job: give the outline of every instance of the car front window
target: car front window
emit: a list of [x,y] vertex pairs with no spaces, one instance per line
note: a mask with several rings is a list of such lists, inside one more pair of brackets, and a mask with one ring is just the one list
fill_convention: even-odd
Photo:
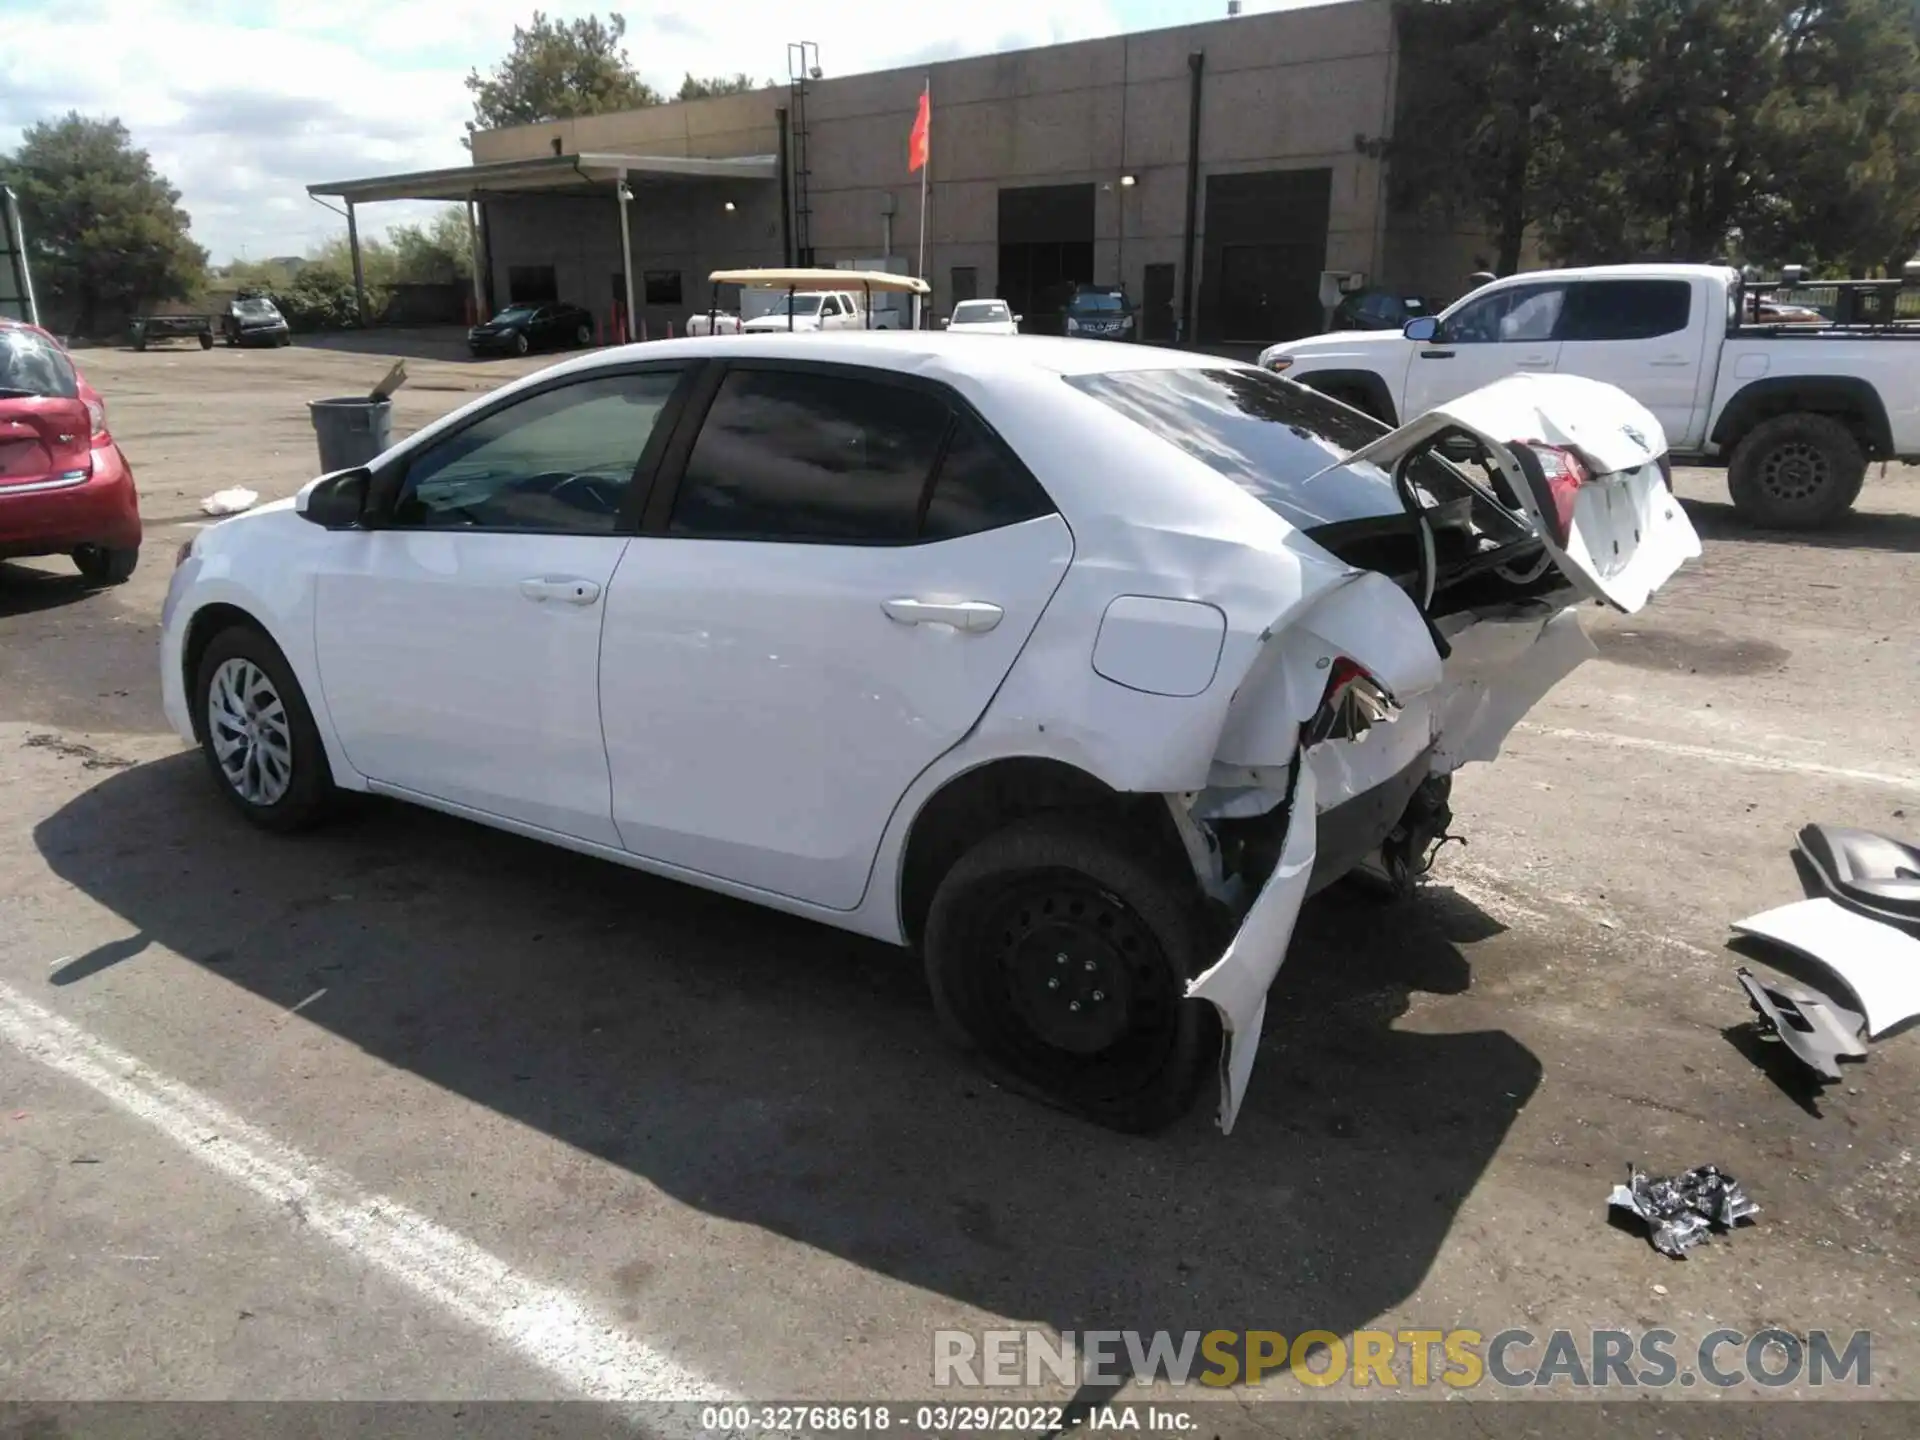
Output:
[[1473,299],[1443,321],[1444,343],[1457,344],[1535,342],[1551,339],[1565,298],[1565,287],[1556,284],[1513,287]]
[[1072,299],[1070,307],[1078,311],[1109,312],[1117,313],[1125,310],[1124,296],[1109,292],[1081,292]]
[[680,376],[677,370],[593,378],[526,397],[429,446],[411,460],[391,520],[395,526],[432,529],[478,529],[597,534],[611,533],[643,451]]

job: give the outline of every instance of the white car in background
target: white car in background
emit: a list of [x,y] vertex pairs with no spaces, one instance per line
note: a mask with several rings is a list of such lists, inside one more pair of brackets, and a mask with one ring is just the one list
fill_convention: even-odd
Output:
[[742,324],[741,331],[748,334],[775,332],[817,332],[825,330],[857,330],[866,328],[867,321],[859,296],[851,292],[814,292],[777,295],[770,300],[771,308]]
[[957,302],[950,318],[942,322],[942,327],[956,333],[968,333],[1016,335],[1022,317],[1013,313],[1005,301],[997,299],[981,299]]
[[[238,812],[271,831],[314,824],[338,791],[374,791],[919,950],[942,1022],[1003,1081],[1107,1125],[1143,1132],[1173,1121],[1218,1077],[1220,1125],[1231,1128],[1254,1061],[1266,999],[1307,894],[1364,865],[1410,885],[1448,825],[1450,773],[1484,759],[1549,688],[1592,653],[1576,605],[1638,609],[1700,546],[1658,465],[1658,424],[1618,389],[1573,377],[1517,377],[1393,429],[1258,367],[1186,353],[1035,337],[1005,348],[923,332],[695,338],[604,351],[527,376],[426,427],[373,461],[199,533],[184,548],[164,605],[160,662],[166,713]],[[1463,434],[1481,447],[1491,483],[1442,456]]]

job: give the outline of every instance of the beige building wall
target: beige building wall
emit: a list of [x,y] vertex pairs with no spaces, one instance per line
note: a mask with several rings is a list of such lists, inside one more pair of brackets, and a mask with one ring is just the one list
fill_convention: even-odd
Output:
[[[938,314],[949,308],[954,267],[973,267],[983,296],[999,287],[999,192],[1016,186],[1086,184],[1094,186],[1093,281],[1122,283],[1140,301],[1148,264],[1174,265],[1177,309],[1184,253],[1191,84],[1189,54],[1204,54],[1194,246],[1195,271],[1205,263],[1208,178],[1241,172],[1323,170],[1331,174],[1327,215],[1301,217],[1297,231],[1275,215],[1272,242],[1325,240],[1325,267],[1379,277],[1389,258],[1380,141],[1391,126],[1396,39],[1388,0],[1341,2],[1099,40],[812,82],[804,104],[805,228],[820,265],[883,254],[914,257],[921,224],[921,180],[907,169],[907,138],[924,81],[932,96],[932,157],[926,216],[927,264]],[[717,156],[779,153],[778,110],[793,107],[788,89],[779,89],[478,134],[472,140],[475,161],[589,152]],[[710,268],[780,259],[778,188],[765,184],[749,209],[755,221],[728,229],[670,219],[674,207],[708,205],[698,185],[665,186],[635,239],[635,270],[671,256],[694,278]],[[581,217],[540,222],[541,200],[489,206],[498,275],[524,247],[593,253],[576,261],[586,282],[604,290],[604,229]],[[1396,231],[1397,252],[1415,242]]]

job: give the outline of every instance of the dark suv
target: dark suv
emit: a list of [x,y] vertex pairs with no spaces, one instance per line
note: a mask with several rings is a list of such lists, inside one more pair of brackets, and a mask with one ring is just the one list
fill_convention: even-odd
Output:
[[1123,288],[1118,286],[1073,283],[1063,285],[1048,294],[1047,332],[1085,338],[1128,341],[1137,339],[1137,318],[1135,308]]

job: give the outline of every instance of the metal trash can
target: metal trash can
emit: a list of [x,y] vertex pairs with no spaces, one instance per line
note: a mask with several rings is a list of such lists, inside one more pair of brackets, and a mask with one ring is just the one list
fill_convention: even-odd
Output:
[[391,445],[392,404],[390,400],[373,401],[360,396],[327,399],[309,402],[312,421],[317,438],[321,473],[329,473],[366,464]]

